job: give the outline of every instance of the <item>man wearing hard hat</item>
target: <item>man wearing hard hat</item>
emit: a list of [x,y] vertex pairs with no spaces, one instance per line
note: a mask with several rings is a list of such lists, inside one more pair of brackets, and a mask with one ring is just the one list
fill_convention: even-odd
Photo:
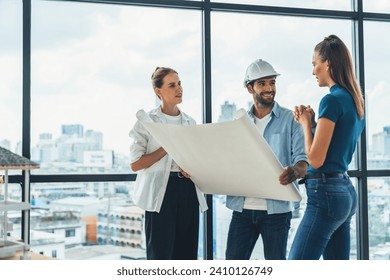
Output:
[[[284,168],[278,179],[283,186],[292,183],[298,186],[296,180],[305,176],[308,164],[304,146],[304,137],[302,127],[294,121],[294,117],[292,111],[279,105],[275,100],[276,88],[276,77],[281,75],[274,70],[271,64],[261,59],[257,59],[249,65],[246,71],[244,85],[253,98],[253,104],[248,113]],[[293,202],[247,197],[227,196],[226,206],[233,211],[228,236],[226,254],[226,259],[244,260],[250,258],[259,235],[262,236],[265,260],[285,260],[288,235],[294,206]],[[262,188],[261,181],[258,188]]]

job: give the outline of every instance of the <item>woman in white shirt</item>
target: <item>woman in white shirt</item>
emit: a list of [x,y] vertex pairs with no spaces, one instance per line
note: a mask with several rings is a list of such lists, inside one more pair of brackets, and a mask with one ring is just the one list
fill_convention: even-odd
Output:
[[[199,222],[199,205],[203,212],[208,208],[203,194],[199,191],[191,180],[189,175],[180,168],[138,120],[129,134],[133,141],[130,148],[131,164],[131,169],[137,173],[135,188],[133,199],[138,206],[145,210],[145,226],[147,259],[155,260],[170,259],[181,259],[186,260],[197,259]],[[147,113],[154,122],[182,125],[196,125],[195,120],[180,110],[178,106],[182,101],[183,89],[177,72],[171,68],[163,67],[157,67],[151,78],[154,91],[161,102],[160,106]]]

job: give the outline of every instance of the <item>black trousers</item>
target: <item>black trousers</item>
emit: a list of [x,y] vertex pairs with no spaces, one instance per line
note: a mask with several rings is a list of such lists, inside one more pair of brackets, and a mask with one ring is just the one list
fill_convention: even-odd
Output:
[[196,260],[198,251],[199,221],[199,205],[194,184],[191,180],[184,177],[180,178],[176,176],[170,176],[161,209],[159,213],[146,211],[145,216],[145,223],[147,258],[149,260]]

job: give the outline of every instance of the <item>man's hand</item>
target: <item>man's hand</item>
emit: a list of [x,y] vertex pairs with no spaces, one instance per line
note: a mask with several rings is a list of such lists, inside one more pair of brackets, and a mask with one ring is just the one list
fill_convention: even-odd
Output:
[[287,166],[289,167],[285,167],[284,171],[280,174],[279,178],[279,182],[283,185],[287,185],[287,184],[291,183],[296,180],[300,177],[300,173],[299,172],[296,168],[292,166]]

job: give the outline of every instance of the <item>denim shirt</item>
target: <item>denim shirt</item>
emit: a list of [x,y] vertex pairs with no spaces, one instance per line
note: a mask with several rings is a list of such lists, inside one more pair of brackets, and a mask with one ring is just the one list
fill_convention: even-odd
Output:
[[[138,171],[133,194],[133,200],[136,205],[145,210],[155,212],[159,212],[161,208],[166,190],[172,163],[172,158],[167,154],[162,158],[151,166],[147,168]],[[151,153],[161,147],[161,146],[151,135],[138,119],[129,135],[132,140],[130,148],[130,163],[137,161],[142,155]],[[160,107],[158,107],[147,113],[152,121],[158,123],[164,123],[166,119],[164,117]],[[207,204],[203,193],[196,187],[196,191],[201,210],[202,212],[207,210]],[[196,125],[195,120],[183,112],[181,112],[182,116],[181,125]]]
[[[295,122],[292,111],[286,108],[282,107],[275,101],[271,114],[271,119],[265,128],[263,136],[271,148],[283,167],[293,166],[300,161],[308,162],[304,146],[304,137],[303,130],[300,124]],[[294,204],[293,202],[286,201],[267,199],[267,210],[268,214],[284,213],[292,211],[295,205],[295,208],[299,207],[299,203]],[[245,197],[241,196],[227,196],[226,205],[228,208],[235,211],[242,212],[244,204]],[[251,108],[247,113],[254,122],[255,120],[253,112],[254,107],[253,104]],[[293,184],[297,189],[298,187],[296,180]],[[262,185],[260,181],[258,185]]]

